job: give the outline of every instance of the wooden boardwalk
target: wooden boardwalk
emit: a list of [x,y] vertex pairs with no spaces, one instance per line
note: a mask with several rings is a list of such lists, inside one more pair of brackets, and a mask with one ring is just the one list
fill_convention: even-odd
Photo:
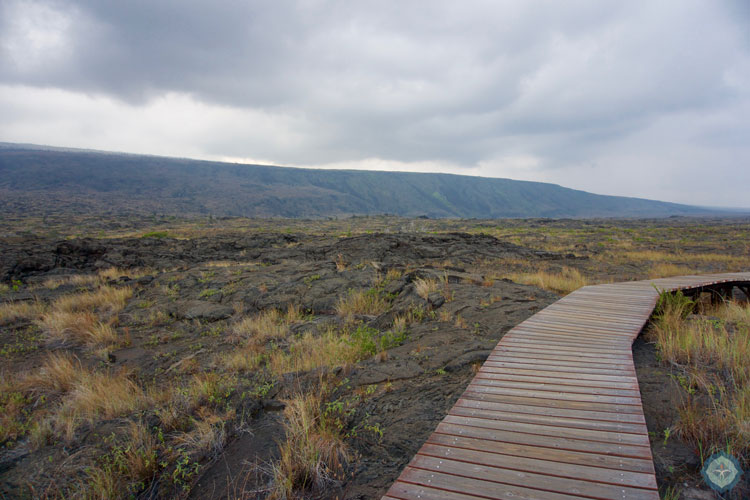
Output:
[[602,499],[659,499],[649,442],[632,355],[632,343],[647,322],[658,300],[658,290],[712,291],[722,295],[735,284],[748,290],[750,272],[714,275],[689,276],[583,287],[554,303],[509,331],[497,345],[468,387],[388,491],[384,500],[561,499],[583,498]]

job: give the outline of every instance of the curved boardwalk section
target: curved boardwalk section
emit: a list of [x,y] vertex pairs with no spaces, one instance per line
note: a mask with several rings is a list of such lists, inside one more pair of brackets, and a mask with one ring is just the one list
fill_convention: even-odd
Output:
[[710,291],[722,296],[734,285],[748,291],[750,273],[693,276],[582,287],[513,328],[503,337],[461,397],[390,488],[384,499],[416,500],[527,499],[659,499],[647,430],[630,346],[648,320],[658,299],[658,290]]

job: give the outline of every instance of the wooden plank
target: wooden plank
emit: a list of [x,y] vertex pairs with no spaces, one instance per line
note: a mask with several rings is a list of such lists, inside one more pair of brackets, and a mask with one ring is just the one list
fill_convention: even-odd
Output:
[[609,413],[642,415],[641,407],[637,405],[626,405],[603,402],[598,402],[582,401],[567,399],[557,399],[541,397],[544,395],[528,394],[525,396],[520,396],[512,394],[499,394],[476,389],[481,388],[481,386],[470,386],[462,396],[465,397],[490,402],[512,403],[525,404],[529,406],[541,406],[550,408],[569,409],[588,411],[609,412]]
[[651,460],[612,456],[539,447],[520,444],[491,441],[464,436],[445,434],[435,432],[428,438],[427,443],[448,446],[452,448],[461,448],[487,452],[516,457],[544,460],[565,464],[594,468],[604,469],[603,474],[608,470],[614,475],[620,472],[629,472],[640,474],[653,475],[654,469]]
[[639,393],[639,389],[635,377],[628,381],[617,381],[603,381],[583,379],[576,377],[569,377],[569,378],[549,376],[520,375],[501,372],[488,372],[481,368],[475,377],[475,380],[502,381],[528,383],[540,383],[545,384],[568,385],[581,388],[625,390]]
[[456,405],[449,411],[449,415],[472,417],[510,421],[542,424],[583,429],[607,430],[612,432],[638,434],[647,434],[646,426],[642,424],[634,424],[577,418],[551,416],[532,413],[522,413],[514,411],[500,411],[477,408],[473,408]]
[[576,367],[598,369],[606,370],[611,368],[612,370],[633,373],[632,364],[597,362],[593,360],[573,359],[571,357],[533,356],[526,357],[516,353],[501,352],[497,353],[493,351],[487,358],[487,362],[510,362],[514,361],[522,363],[532,363],[540,365],[548,365],[560,367]]
[[487,499],[485,496],[478,497],[457,492],[444,490],[422,485],[417,485],[399,480],[391,486],[388,492],[388,496],[384,496],[382,500],[468,500]]
[[618,352],[630,350],[630,345],[623,344],[617,345],[614,344],[608,347],[602,347],[600,348],[594,347],[589,343],[581,341],[575,342],[570,340],[566,341],[544,339],[527,335],[522,337],[520,334],[510,335],[506,334],[503,338],[503,346],[531,347],[535,347],[539,346],[553,348],[561,352],[565,352],[569,351],[576,352],[599,353],[605,354],[612,352]]
[[522,323],[515,327],[512,331],[524,331],[535,332],[535,331],[560,334],[564,334],[567,336],[580,337],[582,338],[589,337],[594,341],[619,341],[624,342],[632,340],[632,331],[635,329],[625,329],[619,328],[615,330],[607,329],[580,323],[567,324],[545,321],[529,321]]
[[602,368],[587,368],[580,365],[576,366],[564,366],[555,364],[534,362],[519,362],[492,360],[488,359],[485,363],[485,366],[491,367],[508,368],[525,369],[533,371],[551,371],[569,373],[612,375],[631,376],[635,374],[634,370],[617,370]]
[[561,352],[554,349],[546,349],[542,347],[520,347],[503,344],[495,348],[491,354],[507,353],[522,358],[563,360],[580,361],[585,362],[589,360],[594,361],[598,361],[611,360],[613,365],[620,365],[629,366],[632,362],[632,354],[602,353],[594,353],[596,354],[582,352],[576,353],[571,351],[565,352]]
[[[534,472],[520,471],[490,465],[430,456],[417,455],[409,467],[459,476],[465,476],[509,486],[525,487],[530,486],[542,492],[561,491],[585,498],[612,498],[619,493],[626,498],[647,498],[642,495],[650,495],[652,499],[654,491],[622,485],[617,487],[610,484],[605,484],[561,477],[552,477]],[[473,458],[471,452],[465,452],[460,455],[468,455]]]
[[633,332],[639,332],[641,328],[633,325],[620,325],[614,326],[612,322],[588,320],[577,319],[572,317],[565,317],[561,315],[553,315],[549,314],[543,316],[539,315],[533,316],[533,320],[525,324],[539,324],[550,325],[554,327],[573,327],[578,328],[583,331],[591,330],[595,330],[600,333],[606,333],[612,335],[629,335]]
[[[524,472],[530,472],[545,476],[552,476],[560,478],[575,478],[576,483],[569,483],[565,485],[574,488],[579,485],[584,489],[594,487],[594,485],[580,483],[597,483],[610,486],[602,493],[605,497],[616,492],[611,489],[612,485],[633,488],[656,490],[656,482],[654,477],[649,474],[628,472],[622,472],[614,476],[611,470],[594,467],[567,464],[553,461],[505,455],[463,448],[459,448],[432,443],[427,443],[418,451],[419,455],[435,458],[439,460],[437,465],[441,465],[440,460],[450,460],[484,465],[509,470]],[[540,482],[535,484],[536,487],[543,487],[549,478],[542,477]],[[413,466],[428,468],[429,464],[414,463]],[[530,484],[524,481],[520,485]]]
[[583,402],[594,403],[603,403],[617,405],[641,407],[640,401],[640,397],[611,396],[561,391],[552,391],[489,386],[472,382],[467,389],[473,392],[497,395],[505,395],[536,398],[542,400],[546,400],[550,399],[554,400]]
[[636,323],[641,323],[644,315],[644,310],[637,313],[631,312],[618,314],[604,310],[600,308],[593,309],[590,305],[587,307],[576,306],[570,303],[562,304],[557,303],[545,308],[543,316],[547,314],[556,314],[560,313],[580,318],[584,318],[601,319],[625,324]]
[[620,413],[608,411],[598,411],[592,407],[584,409],[559,406],[550,406],[537,401],[533,405],[525,401],[491,400],[483,394],[478,395],[466,391],[455,405],[486,410],[494,410],[533,414],[537,415],[585,419],[618,423],[624,423],[645,424],[645,419],[641,413]]
[[[448,474],[415,468],[408,466],[404,471],[399,479],[400,482],[409,483],[413,485],[465,495],[475,495],[483,498],[497,500],[572,500],[580,497],[559,493],[547,492],[526,487],[509,485],[462,476]],[[435,498],[429,492],[426,497],[421,497],[422,500]],[[396,492],[389,492],[390,495],[396,496]]]
[[632,340],[632,333],[628,331],[618,330],[614,333],[603,329],[581,325],[559,324],[540,321],[530,321],[520,324],[512,329],[513,332],[521,332],[525,331],[529,332],[550,333],[583,338],[591,338],[592,341],[602,341],[613,340],[622,342]]
[[509,341],[518,341],[551,345],[570,346],[576,348],[582,347],[596,351],[598,350],[627,349],[631,348],[632,342],[631,338],[618,339],[599,336],[593,339],[587,339],[574,336],[561,335],[559,332],[555,333],[546,332],[543,330],[514,330],[507,331],[503,338]]
[[503,343],[494,348],[492,353],[514,353],[521,357],[553,356],[574,358],[576,360],[584,360],[588,359],[595,360],[607,361],[611,360],[612,364],[628,364],[632,363],[632,350],[618,349],[612,349],[607,352],[600,352],[590,353],[583,349],[578,351],[572,350],[558,350],[555,346],[533,345],[520,345],[508,343]]
[[575,372],[570,373],[557,370],[546,370],[528,369],[513,367],[493,367],[486,363],[480,368],[478,373],[509,374],[524,376],[552,377],[591,381],[636,383],[637,379],[635,373],[631,373],[629,376],[615,375],[611,373],[597,374],[590,374]]
[[631,364],[632,360],[632,348],[627,349],[622,347],[605,349],[599,349],[594,352],[590,352],[585,348],[558,350],[556,346],[544,343],[528,344],[520,344],[509,341],[500,343],[493,349],[492,353],[517,353],[520,357],[531,356],[553,356],[572,357],[583,360],[587,358],[602,360],[607,362],[610,361],[616,364]]
[[640,392],[636,389],[623,389],[585,386],[581,384],[559,384],[548,382],[528,382],[507,380],[477,376],[472,382],[472,384],[483,385],[494,387],[504,387],[531,390],[543,390],[556,392],[558,391],[563,392],[612,396],[621,396],[635,398],[640,398]]
[[536,446],[538,447],[624,457],[643,459],[651,459],[650,448],[642,446],[589,441],[571,438],[557,437],[508,431],[475,426],[459,425],[443,422],[438,425],[437,432],[448,434],[502,442]]
[[585,324],[595,326],[599,325],[604,328],[641,328],[647,321],[649,317],[636,317],[629,320],[619,319],[596,314],[586,315],[576,311],[572,311],[565,309],[559,309],[554,311],[548,311],[538,316],[535,320],[573,321],[577,324]]
[[449,414],[443,419],[444,423],[506,431],[558,438],[565,438],[602,443],[612,443],[646,447],[650,447],[648,436],[639,434],[625,433],[594,429],[584,429],[538,423],[509,421],[497,419],[490,419],[473,416],[466,416]]

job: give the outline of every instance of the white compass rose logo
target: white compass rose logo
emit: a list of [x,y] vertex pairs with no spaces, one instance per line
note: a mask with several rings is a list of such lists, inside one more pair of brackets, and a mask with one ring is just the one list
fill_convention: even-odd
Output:
[[711,456],[705,463],[701,473],[705,481],[711,488],[720,493],[731,490],[737,483],[742,473],[739,463],[736,458],[724,452],[720,452]]

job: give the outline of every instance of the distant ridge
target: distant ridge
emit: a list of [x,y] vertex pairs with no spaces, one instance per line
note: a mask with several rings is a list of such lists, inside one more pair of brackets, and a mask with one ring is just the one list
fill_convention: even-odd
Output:
[[308,169],[240,164],[18,144],[0,143],[0,209],[4,213],[45,213],[70,210],[80,213],[154,213],[176,215],[198,215],[264,217],[320,217],[387,213],[405,216],[484,218],[546,217],[663,217],[675,215],[719,214],[718,210],[636,198],[599,195],[545,183],[446,174]]

